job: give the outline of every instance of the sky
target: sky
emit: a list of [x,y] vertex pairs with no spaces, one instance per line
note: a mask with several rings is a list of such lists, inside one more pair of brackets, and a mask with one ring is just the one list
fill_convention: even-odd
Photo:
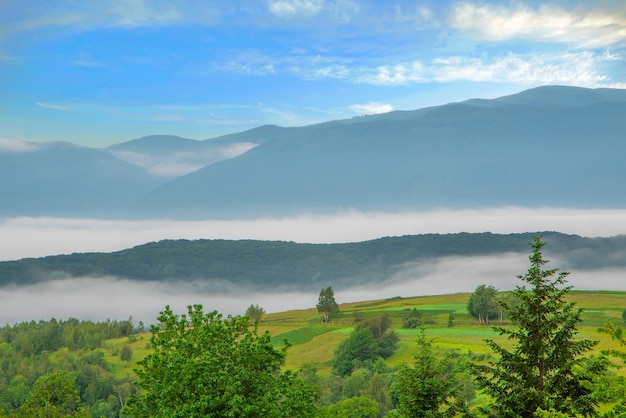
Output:
[[394,110],[408,110],[472,98],[494,98],[542,85],[626,88],[626,3],[622,0],[501,1],[249,0],[242,1],[88,0],[0,0],[0,141],[66,141],[99,148],[152,134],[172,134],[194,139],[206,139],[263,125],[297,126]]

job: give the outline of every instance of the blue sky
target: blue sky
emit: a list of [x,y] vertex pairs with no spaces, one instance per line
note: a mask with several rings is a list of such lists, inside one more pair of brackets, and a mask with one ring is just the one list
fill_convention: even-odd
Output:
[[204,139],[265,124],[296,126],[392,110],[408,110],[476,97],[493,98],[541,85],[555,84],[594,87],[626,88],[626,4],[623,0],[538,2],[534,1],[465,1],[247,0],[243,1],[153,0],[69,1],[55,0],[0,1],[0,144],[12,141],[66,141],[99,147],[152,134],[173,134],[196,139]]

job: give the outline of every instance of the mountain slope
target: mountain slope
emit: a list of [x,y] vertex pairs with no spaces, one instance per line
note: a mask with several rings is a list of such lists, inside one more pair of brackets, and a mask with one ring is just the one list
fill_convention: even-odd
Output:
[[310,213],[334,213],[338,211],[416,211],[440,208],[478,208],[503,206],[593,208],[625,208],[626,156],[626,90],[547,86],[492,100],[475,99],[411,111],[400,111],[298,127],[261,126],[254,129],[201,141],[166,135],[145,137],[98,150],[66,144],[32,144],[20,151],[0,150],[0,216],[57,216],[182,219],[279,217]]
[[187,174],[216,162],[236,157],[260,144],[282,137],[283,133],[287,128],[266,125],[239,133],[231,134],[201,141],[170,135],[153,135],[113,145],[105,149],[105,151],[121,159],[145,168],[151,173],[159,176],[172,178]]
[[138,195],[142,195],[161,184],[163,180],[147,174],[143,169],[97,150],[65,143],[39,144],[33,150],[17,152],[0,152],[0,197],[0,216],[79,216],[115,217],[125,215],[129,205]]
[[236,158],[218,162],[164,185],[141,201],[139,210],[152,216],[193,217],[228,217],[281,216],[310,211],[330,212],[351,209],[376,211],[422,210],[440,207],[466,207],[475,208],[508,205],[579,207],[626,207],[626,194],[620,193],[626,180],[626,165],[621,163],[626,151],[626,90],[596,90],[562,87],[545,87],[490,101],[471,101],[405,112],[394,112],[285,130],[282,137],[264,143]]

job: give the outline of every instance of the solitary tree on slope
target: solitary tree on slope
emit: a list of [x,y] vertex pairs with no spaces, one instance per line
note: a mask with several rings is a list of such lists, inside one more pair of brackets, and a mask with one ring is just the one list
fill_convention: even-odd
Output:
[[329,286],[330,287],[323,288],[320,292],[317,307],[318,312],[324,314],[323,322],[328,322],[331,316],[337,313],[339,309],[337,302],[335,301],[333,288]]

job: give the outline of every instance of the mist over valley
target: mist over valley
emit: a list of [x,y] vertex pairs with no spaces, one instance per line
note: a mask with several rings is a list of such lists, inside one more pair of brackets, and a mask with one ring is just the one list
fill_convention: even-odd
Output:
[[[326,244],[349,246],[386,237],[389,241],[411,235],[472,233],[517,234],[540,231],[555,240],[549,253],[555,266],[572,272],[572,283],[579,289],[623,289],[625,251],[621,234],[626,234],[626,196],[623,192],[626,119],[626,90],[546,86],[491,100],[477,99],[409,111],[397,111],[296,127],[265,126],[201,141],[170,135],[153,135],[97,149],[60,142],[47,144],[15,140],[0,140],[0,233],[9,239],[0,240],[0,298],[3,308],[1,322],[32,319],[32,315],[94,318],[135,315],[148,322],[166,304],[185,306],[196,301],[227,313],[241,313],[252,302],[272,311],[313,307],[320,286],[335,286],[340,301],[470,291],[478,284],[489,283],[503,289],[511,289],[526,260],[528,234],[514,246],[482,251],[470,243],[464,252],[436,252],[401,256],[394,262],[376,260],[392,257],[394,250],[374,251],[364,257],[319,255],[316,265],[305,250],[289,255],[292,248]],[[138,259],[132,275],[106,256],[120,257],[132,249],[160,245],[163,240],[231,240],[260,241],[256,247],[241,252],[241,263],[230,253],[222,271],[194,269],[189,247],[178,249],[184,258],[161,265],[173,251]],[[26,301],[41,310],[21,313],[13,308]],[[273,246],[281,247],[269,256],[266,250]]]

